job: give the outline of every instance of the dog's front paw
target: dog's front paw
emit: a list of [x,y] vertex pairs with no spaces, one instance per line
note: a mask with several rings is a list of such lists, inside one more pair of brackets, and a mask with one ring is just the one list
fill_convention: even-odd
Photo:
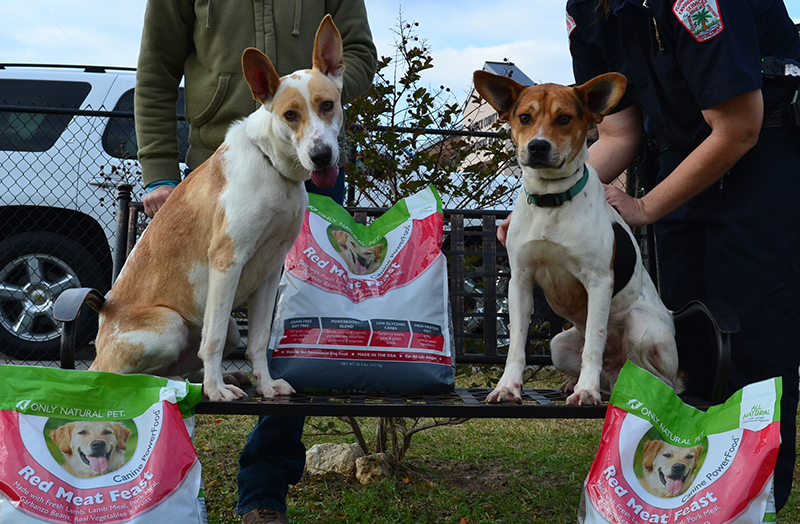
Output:
[[508,384],[504,384],[502,380],[501,380],[492,392],[487,395],[486,400],[489,403],[500,403],[510,401],[518,403],[522,403],[521,394],[521,381],[513,381]]
[[290,395],[295,392],[294,388],[289,383],[282,379],[276,380],[269,380],[266,385],[259,385],[257,389],[260,395],[266,398],[273,398],[279,395]]
[[223,384],[221,388],[215,385],[209,386],[204,384],[203,392],[211,401],[232,401],[246,397],[246,393],[236,386],[229,384]]
[[595,391],[591,391],[587,389],[581,389],[576,387],[572,395],[566,398],[566,403],[574,405],[597,405],[601,403],[601,399],[599,389]]

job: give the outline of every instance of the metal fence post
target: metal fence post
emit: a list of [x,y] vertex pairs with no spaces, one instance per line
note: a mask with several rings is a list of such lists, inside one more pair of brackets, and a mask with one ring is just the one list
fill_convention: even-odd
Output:
[[127,228],[129,216],[129,207],[132,197],[132,187],[130,184],[122,183],[118,185],[117,208],[117,224],[115,242],[115,249],[113,257],[112,287],[120,272],[126,258],[127,250]]

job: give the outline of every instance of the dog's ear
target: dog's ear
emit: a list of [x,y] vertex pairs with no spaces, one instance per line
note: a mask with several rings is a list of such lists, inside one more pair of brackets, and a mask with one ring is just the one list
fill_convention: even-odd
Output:
[[112,425],[114,429],[118,443],[117,446],[120,450],[126,450],[127,446],[126,444],[132,430],[130,430],[120,423],[113,423]]
[[270,102],[273,98],[278,89],[280,82],[280,78],[276,72],[269,58],[260,51],[254,48],[248,48],[243,52],[242,59],[242,67],[246,81],[250,87],[254,99],[264,104]]
[[346,245],[347,239],[347,233],[341,230],[335,230],[330,234],[336,239],[340,246],[344,247]]
[[526,87],[515,81],[510,78],[480,70],[474,72],[473,77],[474,85],[479,94],[498,112],[498,118],[502,120],[509,120],[511,112],[520,94]]
[[70,446],[71,434],[74,424],[70,423],[62,426],[50,432],[49,437],[59,448],[64,454],[68,455],[72,453],[71,447]]
[[663,442],[658,440],[652,440],[646,442],[644,446],[643,451],[642,466],[647,470],[653,470],[653,463],[656,457],[663,446]]
[[340,89],[343,87],[343,77],[345,66],[343,55],[343,46],[341,36],[333,21],[329,13],[323,18],[316,35],[313,57],[313,67],[330,78],[338,85]]
[[618,103],[624,94],[626,89],[627,83],[625,76],[619,73],[609,73],[599,76],[574,89],[583,103],[589,110],[593,123],[600,123],[603,119]]

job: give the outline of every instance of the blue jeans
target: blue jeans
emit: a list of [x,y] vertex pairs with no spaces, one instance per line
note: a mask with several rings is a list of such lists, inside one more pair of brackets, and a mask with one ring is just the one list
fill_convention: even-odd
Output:
[[[305,447],[302,442],[304,417],[260,416],[256,425],[249,435],[239,459],[239,472],[237,477],[239,497],[236,512],[240,515],[261,507],[271,507],[283,513],[287,512],[286,501],[289,486],[298,482],[302,476],[305,464]],[[344,182],[344,170],[340,168],[337,180],[333,187],[326,189],[317,188],[310,180],[306,183],[307,191],[328,196],[341,205],[344,200],[345,187]]]
[[305,447],[301,441],[305,417],[260,416],[256,425],[249,435],[239,459],[240,470],[237,477],[239,497],[236,512],[241,515],[260,507],[271,507],[286,514],[286,497],[290,485],[298,482],[303,474],[305,462]]

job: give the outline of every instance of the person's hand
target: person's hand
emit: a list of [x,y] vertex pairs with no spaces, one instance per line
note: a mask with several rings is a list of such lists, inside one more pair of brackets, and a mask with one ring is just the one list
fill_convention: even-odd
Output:
[[168,185],[160,186],[154,189],[144,197],[143,202],[145,212],[148,217],[152,218],[156,213],[164,204],[171,193],[176,188]]
[[645,208],[642,199],[637,199],[630,196],[613,185],[604,185],[607,201],[616,210],[629,226],[634,227],[647,225],[652,222],[647,216]]
[[497,238],[504,247],[506,243],[507,234],[513,212],[507,216],[507,218],[497,227]]

